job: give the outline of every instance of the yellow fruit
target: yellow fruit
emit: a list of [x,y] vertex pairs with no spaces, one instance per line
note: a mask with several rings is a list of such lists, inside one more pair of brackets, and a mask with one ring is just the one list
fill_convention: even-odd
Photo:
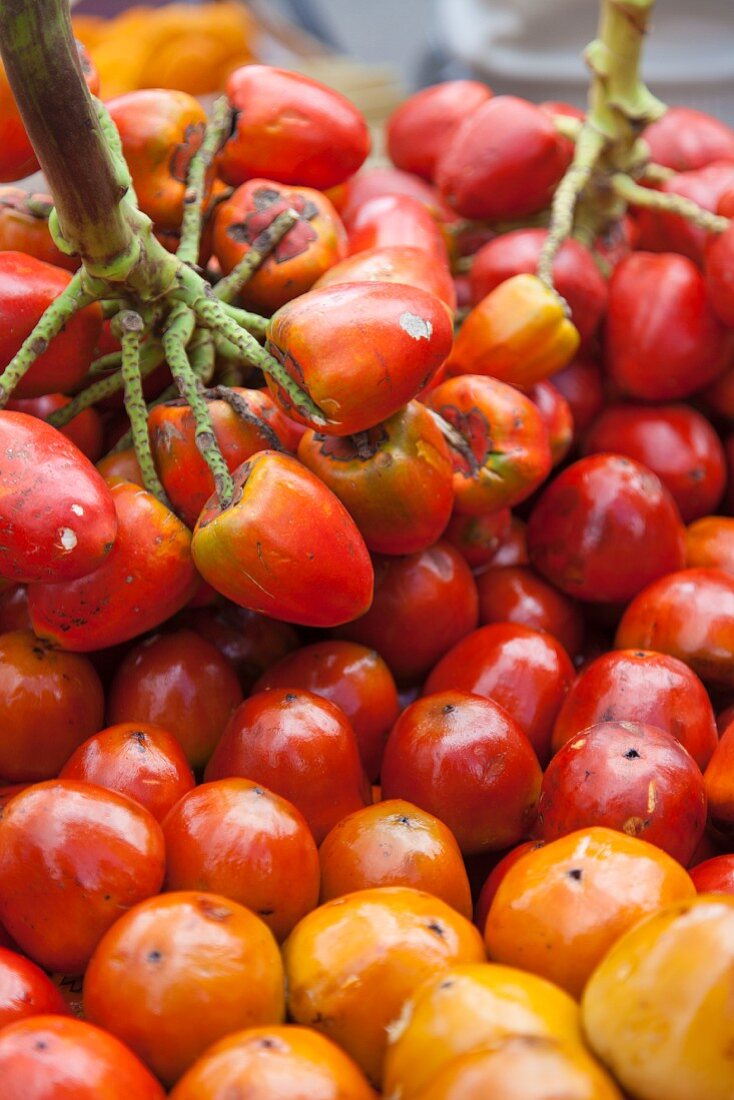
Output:
[[384,1070],[384,1089],[387,1100],[414,1100],[441,1069],[456,1057],[510,1036],[543,1037],[580,1047],[582,1042],[578,1005],[567,993],[536,975],[505,966],[485,963],[476,965],[458,965],[427,980],[408,1004],[399,1022],[391,1028]]
[[668,906],[642,921],[618,940],[591,976],[582,1001],[583,1026],[593,1051],[606,1063],[624,1088],[637,1100],[730,1100],[734,1095],[734,896],[706,894]]

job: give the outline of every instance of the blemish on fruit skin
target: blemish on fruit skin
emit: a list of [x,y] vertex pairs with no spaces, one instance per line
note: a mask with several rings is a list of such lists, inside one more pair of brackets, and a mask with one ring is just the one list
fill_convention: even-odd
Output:
[[427,339],[431,337],[433,329],[431,322],[415,314],[405,311],[400,315],[399,322],[400,327],[412,338],[416,340]]
[[80,517],[84,515],[84,508],[80,505],[75,503],[70,506],[71,511],[77,516]]
[[78,540],[75,532],[70,527],[64,527],[59,530],[59,540],[63,549],[67,551],[71,551],[76,547]]

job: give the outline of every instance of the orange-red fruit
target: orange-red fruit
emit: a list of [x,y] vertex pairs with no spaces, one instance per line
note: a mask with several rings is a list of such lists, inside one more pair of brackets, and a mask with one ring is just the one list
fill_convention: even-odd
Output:
[[238,778],[228,778],[201,785],[184,795],[162,823],[166,846],[166,888],[170,890],[204,889],[238,902],[258,914],[279,941],[286,937],[296,923],[319,902],[319,859],[316,845],[305,819],[291,803],[251,780]]
[[84,1009],[86,1018],[121,1039],[169,1087],[213,1042],[240,1028],[281,1023],[284,1013],[283,969],[276,941],[261,919],[242,906],[216,894],[182,890],[149,899],[122,916],[100,942],[87,968],[84,983]]

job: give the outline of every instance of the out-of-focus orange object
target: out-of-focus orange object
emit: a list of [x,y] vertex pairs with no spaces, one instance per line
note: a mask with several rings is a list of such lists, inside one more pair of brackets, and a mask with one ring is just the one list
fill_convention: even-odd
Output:
[[153,87],[177,89],[199,97],[223,89],[227,76],[234,68],[253,60],[257,24],[243,5],[232,0],[199,4],[172,3],[162,7],[134,6],[112,19],[86,15],[73,16],[75,36],[85,45],[100,75],[101,96],[105,99],[138,89]]

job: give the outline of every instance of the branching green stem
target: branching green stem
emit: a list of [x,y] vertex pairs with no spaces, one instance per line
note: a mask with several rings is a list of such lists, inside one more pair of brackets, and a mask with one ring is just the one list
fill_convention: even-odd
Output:
[[222,97],[215,102],[202,144],[192,159],[190,164],[184,201],[184,211],[177,257],[183,262],[195,266],[198,262],[207,173],[231,124],[232,110],[226,97]]
[[214,288],[215,295],[222,301],[229,303],[236,295],[273,251],[287,233],[297,223],[299,216],[296,211],[289,209],[280,213],[267,228],[258,235],[245,255],[226,277],[219,281]]
[[611,183],[616,193],[630,205],[679,215],[697,227],[715,234],[723,233],[732,223],[728,218],[712,213],[686,197],[668,192],[659,192],[642,186],[621,172],[612,176]]
[[158,477],[151,450],[148,426],[148,414],[141,383],[140,360],[140,344],[143,327],[142,318],[135,312],[128,310],[119,313],[113,327],[122,345],[122,376],[124,383],[124,405],[131,427],[132,440],[145,488],[164,503],[168,503],[164,489]]

